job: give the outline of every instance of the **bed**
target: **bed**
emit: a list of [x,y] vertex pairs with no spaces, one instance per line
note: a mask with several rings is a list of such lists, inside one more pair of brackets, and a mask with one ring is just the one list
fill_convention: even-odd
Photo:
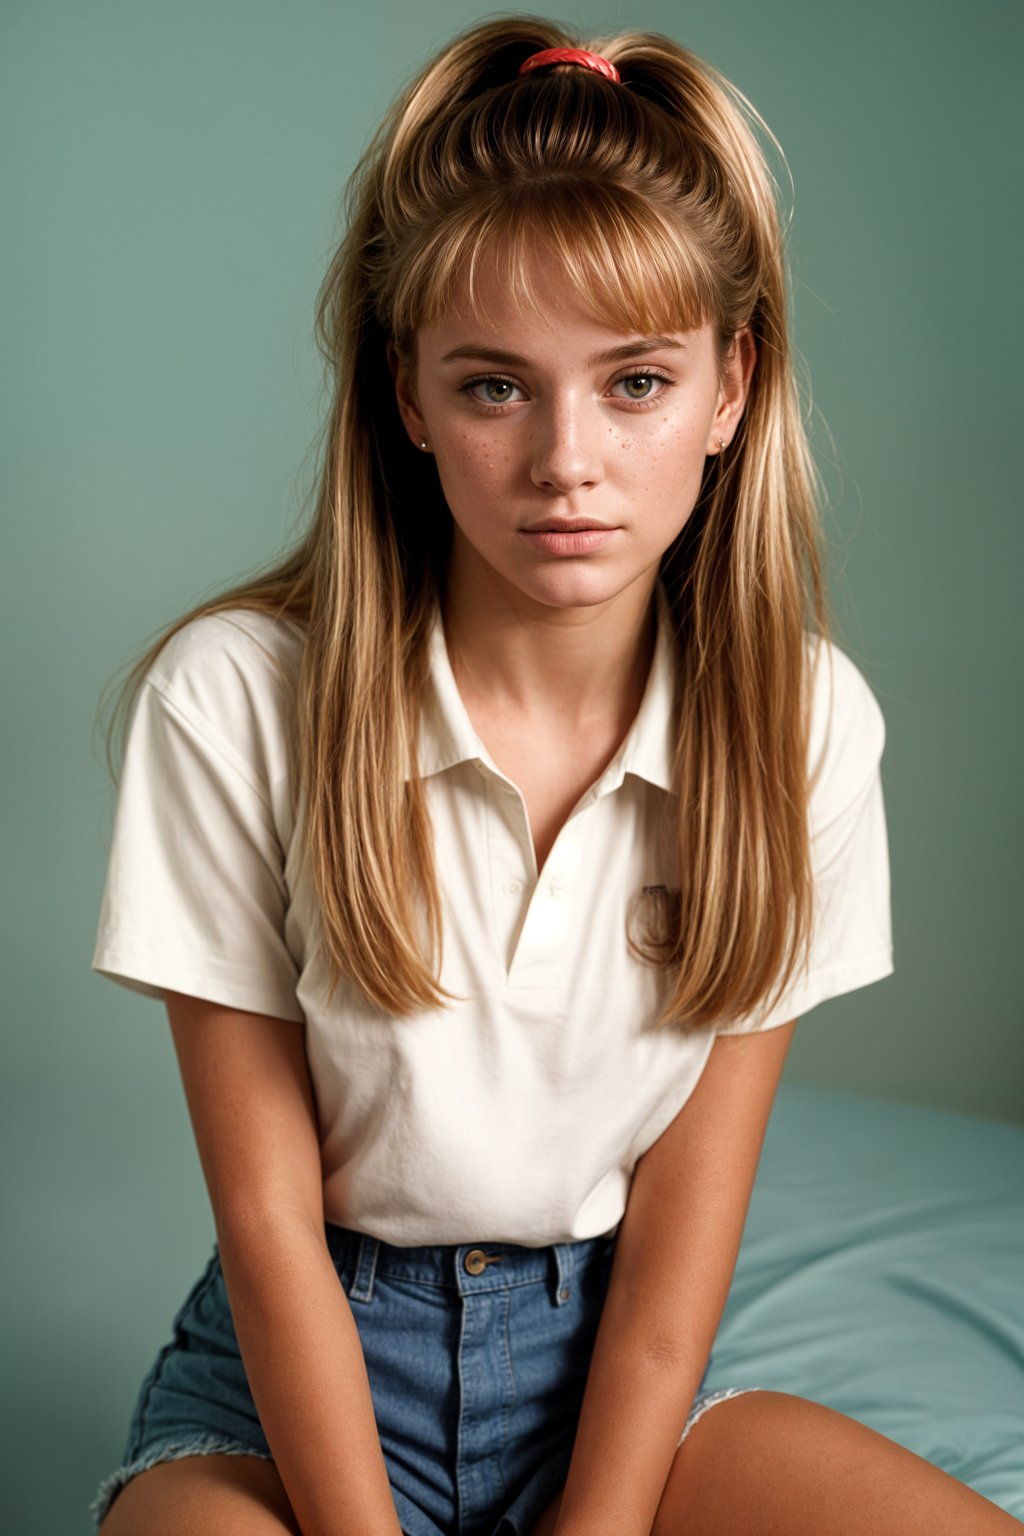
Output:
[[1016,1517],[1024,1520],[1024,1128],[865,1096],[782,1083],[769,1125],[731,1291],[715,1343],[707,1388],[754,1384],[806,1396],[854,1417],[946,1470]]

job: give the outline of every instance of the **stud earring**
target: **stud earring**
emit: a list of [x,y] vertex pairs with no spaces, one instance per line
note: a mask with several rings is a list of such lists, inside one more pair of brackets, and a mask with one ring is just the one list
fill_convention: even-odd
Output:
[[724,440],[720,438],[718,445],[718,449],[719,453],[724,452],[726,445]]
[[427,450],[428,446],[427,440],[425,438],[421,438],[419,443],[419,447],[423,450]]

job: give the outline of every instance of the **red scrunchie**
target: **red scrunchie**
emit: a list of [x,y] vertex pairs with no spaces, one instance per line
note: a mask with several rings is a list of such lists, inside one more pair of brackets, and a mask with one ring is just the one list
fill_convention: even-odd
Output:
[[528,57],[520,67],[520,76],[542,66],[564,63],[575,64],[593,71],[617,83],[621,83],[619,73],[614,64],[602,57],[582,49],[566,48],[553,48],[540,51]]

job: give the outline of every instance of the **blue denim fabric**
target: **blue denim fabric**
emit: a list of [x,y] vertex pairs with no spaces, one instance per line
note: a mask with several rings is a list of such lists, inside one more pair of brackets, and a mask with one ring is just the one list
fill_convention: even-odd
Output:
[[[498,1243],[401,1247],[328,1223],[327,1243],[358,1328],[371,1387],[377,1425],[400,1523],[408,1536],[525,1536],[566,1480],[589,1362],[610,1273],[615,1239],[601,1238],[540,1248]],[[217,1247],[174,1320],[172,1339],[160,1350],[138,1393],[121,1464],[102,1484],[92,1507],[95,1528],[126,1481],[158,1462],[211,1452],[271,1457],[239,1353]],[[703,1380],[681,1439],[707,1406],[737,1391],[705,1393]]]

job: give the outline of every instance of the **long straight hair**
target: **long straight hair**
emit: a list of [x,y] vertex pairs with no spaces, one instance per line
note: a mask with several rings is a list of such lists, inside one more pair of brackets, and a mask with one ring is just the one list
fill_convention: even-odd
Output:
[[679,887],[628,936],[635,955],[665,970],[668,982],[656,1025],[688,1030],[744,1015],[779,998],[808,953],[812,908],[808,762],[811,644],[828,633],[819,550],[818,486],[806,439],[788,338],[784,246],[775,182],[757,135],[771,136],[746,97],[708,65],[667,37],[639,31],[581,44],[617,65],[621,84],[573,65],[518,73],[522,61],[541,48],[581,45],[557,23],[519,15],[470,27],[441,51],[398,98],[365,152],[347,188],[347,228],[317,295],[316,336],[334,381],[313,513],[306,534],[282,561],[183,614],[134,664],[121,691],[106,745],[166,642],[199,616],[240,608],[300,621],[305,630],[290,739],[306,857],[317,900],[332,995],[342,977],[396,1017],[444,1005],[441,908],[424,786],[416,771],[418,725],[434,611],[442,595],[452,527],[434,463],[411,446],[398,414],[386,350],[411,358],[418,327],[442,318],[458,281],[472,283],[484,256],[504,260],[510,291],[530,305],[530,254],[540,241],[596,315],[626,331],[714,327],[721,360],[737,330],[751,326],[758,354],[744,415],[729,448],[708,460],[697,505],[661,565],[679,657],[675,766]]

